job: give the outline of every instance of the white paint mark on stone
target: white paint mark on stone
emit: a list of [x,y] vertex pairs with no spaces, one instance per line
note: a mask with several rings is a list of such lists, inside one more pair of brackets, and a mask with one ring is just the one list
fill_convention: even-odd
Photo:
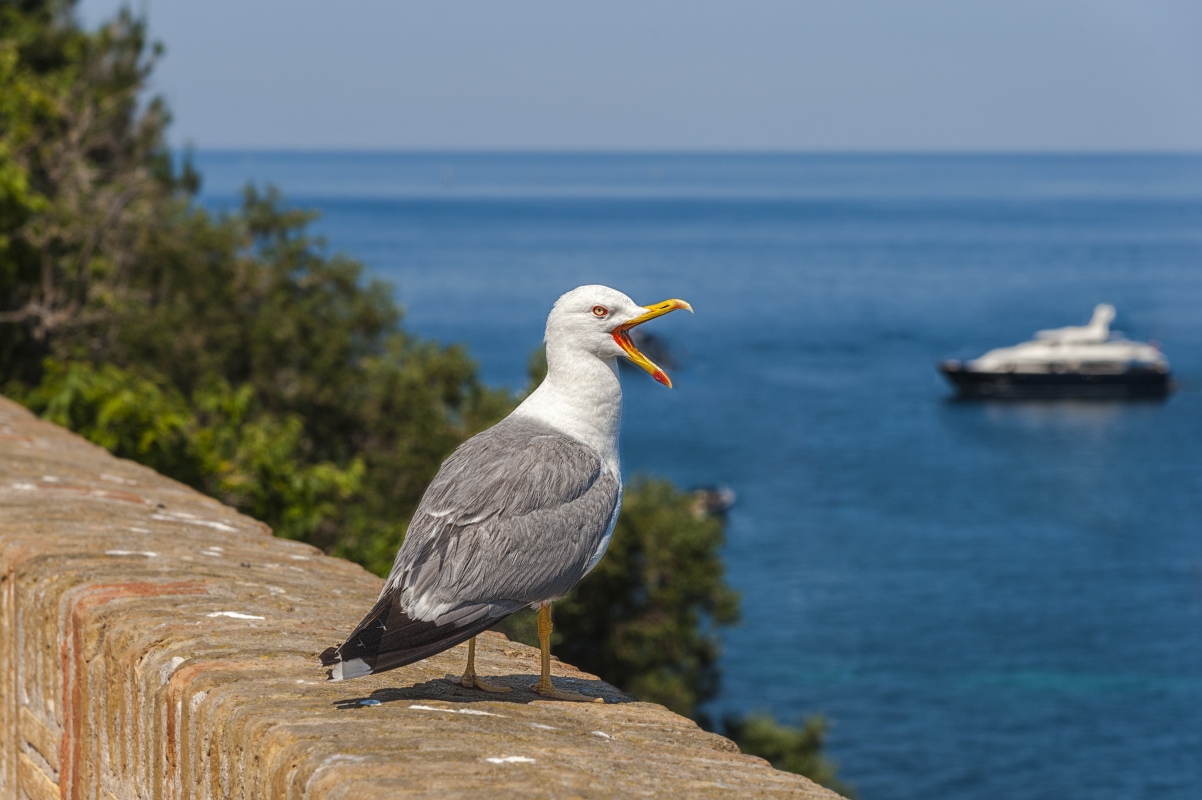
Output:
[[531,727],[544,730],[557,730],[559,729],[552,726],[538,723],[531,723]]
[[134,556],[155,557],[159,554],[151,551],[140,551],[118,550],[107,550],[104,554],[111,556]]
[[505,756],[501,757],[488,757],[484,759],[488,762],[494,764],[515,763],[536,763],[536,760],[531,758],[520,756]]
[[592,735],[606,739],[611,739],[615,737],[613,737],[601,731],[592,731]]
[[30,483],[13,483],[10,488],[26,491],[35,490],[38,488],[36,484]]
[[149,529],[138,527],[129,527],[128,530],[132,532],[141,533],[151,533],[151,530]]
[[137,485],[137,481],[132,480],[109,474],[101,474],[99,479],[111,482],[127,485]]
[[171,515],[161,514],[153,514],[151,518],[156,520],[163,521],[179,522],[187,524],[204,526],[228,532],[236,532],[238,529],[221,522],[199,519],[193,515],[177,512]]
[[229,611],[208,613],[206,616],[212,618],[222,616],[238,619],[251,620],[263,620],[266,618],[262,616],[244,614],[239,612]]
[[203,555],[215,557],[221,557],[223,553],[211,551],[206,550],[201,552],[202,556]]
[[280,587],[268,586],[269,591],[275,594],[285,594],[286,590]]
[[413,710],[431,711],[481,716],[504,717],[502,715],[471,709],[440,708],[421,705],[410,705],[409,708]]
[[205,550],[209,550],[219,552],[224,552],[224,548],[219,546],[208,546]]
[[60,478],[50,475],[45,475],[40,479],[44,482],[55,483],[60,482]]
[[299,555],[290,555],[289,558],[296,560],[300,560],[304,561],[311,560],[309,556]]

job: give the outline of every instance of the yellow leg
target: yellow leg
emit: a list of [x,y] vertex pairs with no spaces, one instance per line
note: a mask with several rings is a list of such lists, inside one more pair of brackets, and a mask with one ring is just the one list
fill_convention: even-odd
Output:
[[464,673],[459,682],[463,687],[474,688],[493,693],[508,693],[512,689],[487,680],[477,675],[475,671],[474,662],[476,643],[476,637],[472,637],[469,641],[467,666]]
[[603,703],[604,699],[555,688],[550,678],[550,639],[553,628],[549,603],[545,603],[540,606],[538,621],[538,630],[541,652],[541,672],[539,681],[531,688],[537,693],[550,699],[566,701]]

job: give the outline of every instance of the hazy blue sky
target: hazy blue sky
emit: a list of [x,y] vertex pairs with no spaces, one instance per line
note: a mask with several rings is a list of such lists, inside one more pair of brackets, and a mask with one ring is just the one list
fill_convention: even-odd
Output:
[[[1197,0],[833,0],[783,2],[495,0],[325,0],[133,0],[133,8],[149,14],[151,33],[168,47],[152,88],[167,97],[176,115],[172,141],[201,147],[310,148],[958,150],[1202,150],[1202,3]],[[114,0],[83,0],[79,13],[92,25],[123,4]]]

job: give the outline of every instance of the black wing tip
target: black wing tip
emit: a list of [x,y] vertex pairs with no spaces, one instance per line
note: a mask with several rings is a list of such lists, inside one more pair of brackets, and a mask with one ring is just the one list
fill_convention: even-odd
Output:
[[406,666],[455,646],[500,622],[509,612],[499,616],[478,618],[466,624],[444,623],[415,619],[407,614],[394,594],[381,597],[344,643],[337,647],[329,647],[320,654],[321,664],[326,667],[328,680],[345,680]]

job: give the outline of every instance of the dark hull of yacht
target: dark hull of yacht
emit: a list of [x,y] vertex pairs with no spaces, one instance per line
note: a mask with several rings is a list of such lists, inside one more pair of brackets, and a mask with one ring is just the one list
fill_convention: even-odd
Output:
[[1169,372],[1150,369],[1130,369],[1121,373],[1097,374],[1078,372],[1043,373],[993,372],[979,372],[968,369],[961,362],[947,361],[939,364],[939,369],[955,388],[961,399],[1018,399],[1051,398],[1112,399],[1165,398],[1173,387]]

